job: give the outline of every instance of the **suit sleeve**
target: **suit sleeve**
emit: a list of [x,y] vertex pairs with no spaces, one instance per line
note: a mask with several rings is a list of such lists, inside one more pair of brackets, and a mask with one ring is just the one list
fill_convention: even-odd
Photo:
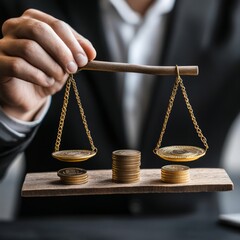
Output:
[[14,159],[15,159],[16,155],[24,151],[30,143],[34,137],[37,131],[38,127],[41,123],[47,112],[50,106],[51,102],[51,96],[46,103],[36,116],[33,122],[25,122],[14,119],[7,115],[0,109],[0,180],[8,168],[11,164]]
[[23,139],[19,140],[15,142],[9,143],[3,142],[5,141],[0,141],[0,179],[2,179],[8,168],[11,164],[15,158],[19,153],[24,152],[24,151],[31,142],[35,135],[37,131],[38,127],[34,127],[34,129]]

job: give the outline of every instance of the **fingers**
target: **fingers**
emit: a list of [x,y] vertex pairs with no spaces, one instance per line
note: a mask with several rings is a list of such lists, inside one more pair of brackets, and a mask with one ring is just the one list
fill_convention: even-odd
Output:
[[[62,39],[71,50],[74,55],[76,62],[77,61],[79,57],[78,55],[79,53],[84,55],[87,56],[88,60],[93,60],[96,56],[96,52],[90,41],[85,38],[79,34],[67,24],[66,23],[55,18],[47,14],[34,9],[30,9],[25,12],[24,15],[38,20],[46,23],[54,29],[54,30]],[[81,60],[79,64],[79,66],[82,66]]]
[[38,111],[47,96],[54,94],[62,88],[67,78],[69,73],[75,73],[79,67],[83,66],[90,60],[96,57],[96,52],[91,43],[86,39],[75,31],[67,24],[47,14],[34,10],[28,10],[21,17],[8,20],[2,26],[3,37],[0,41],[0,101],[2,106],[10,112],[14,116],[18,116],[21,120],[27,115],[29,120]]
[[[0,69],[1,89],[4,85],[5,90],[12,92],[16,91],[15,95],[23,94],[26,98],[26,94],[31,94],[31,89],[35,89],[34,94],[36,98],[38,94],[41,98],[45,98],[47,96],[52,95],[59,91],[60,91],[66,80],[68,76],[65,72],[57,82],[54,78],[48,76],[44,72],[33,66],[21,58],[15,57],[4,56],[0,56]],[[25,92],[22,90],[27,88],[23,87],[30,83],[34,83],[33,87],[29,88],[29,92]],[[17,80],[18,84],[13,80]],[[37,88],[37,85],[42,87]],[[33,98],[30,100],[32,101],[35,99]],[[12,83],[15,82],[15,84]],[[19,83],[22,82],[22,84]],[[9,85],[9,87],[6,86]],[[18,89],[20,90],[15,90]]]
[[43,22],[34,19],[24,18],[16,19],[17,23],[14,24],[15,19],[12,19],[11,21],[15,27],[12,28],[11,34],[14,34],[14,37],[18,39],[29,39],[34,41],[38,43],[53,59],[57,61],[60,66],[66,71],[70,73],[76,72],[77,66],[75,62],[72,54],[70,50],[62,40],[53,30],[50,26]]
[[59,81],[63,78],[64,74],[63,70],[55,60],[49,55],[47,53],[39,44],[34,41],[25,39],[7,39],[6,41],[2,40],[1,41],[0,48],[0,52],[6,56],[17,57],[24,59],[27,63],[31,65],[45,73],[47,76],[51,76],[55,80]]
[[69,73],[75,73],[79,67],[84,66],[88,61],[93,59],[96,55],[95,49],[93,47],[90,42],[85,39],[80,35],[76,34],[69,25],[49,15],[36,10],[29,10],[24,13],[22,17],[14,19],[8,20],[3,26],[3,35],[6,36],[14,37],[18,39],[29,39],[34,41],[38,43],[63,69],[65,71]]
[[42,71],[27,62],[23,59],[18,57],[0,56],[0,73],[1,83],[7,82],[13,78],[23,79],[24,80],[28,82],[30,82],[43,87],[50,87],[55,84],[55,79],[47,75]]
[[46,23],[53,29],[69,48],[73,54],[74,58],[77,63],[79,67],[84,66],[87,62],[89,60],[93,60],[96,56],[96,52],[94,48],[90,42],[85,38],[79,34],[68,25],[68,24],[49,15],[40,11],[34,9],[30,9],[25,12],[24,15],[38,20]]

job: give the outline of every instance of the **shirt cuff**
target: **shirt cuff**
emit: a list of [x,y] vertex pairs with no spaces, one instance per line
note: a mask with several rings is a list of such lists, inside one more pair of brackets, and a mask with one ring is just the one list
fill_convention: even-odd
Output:
[[42,121],[46,114],[50,106],[51,102],[51,97],[48,97],[48,98],[46,102],[39,112],[38,112],[33,121],[25,121],[19,120],[6,114],[2,109],[0,106],[0,139],[5,142],[15,142],[18,140],[22,139],[35,127],[40,124],[41,120]]

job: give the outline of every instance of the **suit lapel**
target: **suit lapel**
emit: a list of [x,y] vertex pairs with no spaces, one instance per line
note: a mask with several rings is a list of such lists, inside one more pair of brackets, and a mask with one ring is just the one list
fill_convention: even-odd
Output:
[[[119,144],[124,146],[125,139],[125,135],[123,129],[123,121],[121,107],[119,99],[119,94],[120,90],[117,88],[116,73],[88,71],[88,75],[96,94],[95,96],[101,104],[102,108],[101,108],[109,130],[113,136],[113,138],[118,139]],[[81,34],[90,40],[97,51],[97,57],[96,59],[104,61],[111,61],[109,51],[107,47],[103,28],[101,22],[101,18],[98,4],[85,3],[84,8],[79,7],[78,9],[74,3],[70,7],[71,12],[77,12],[72,14],[72,16],[77,16],[79,13],[86,17],[81,17],[82,21],[86,22],[79,23],[77,17],[76,19],[72,19],[73,25]],[[89,16],[90,12],[94,17]],[[94,21],[91,19],[95,19]]]

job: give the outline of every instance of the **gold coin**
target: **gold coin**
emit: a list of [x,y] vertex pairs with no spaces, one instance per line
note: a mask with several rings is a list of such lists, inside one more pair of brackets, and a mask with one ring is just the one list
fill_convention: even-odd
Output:
[[120,174],[124,174],[124,175],[129,173],[133,173],[137,171],[127,171],[116,169],[112,169],[112,172],[118,174],[119,173]]
[[118,155],[113,153],[112,156],[112,158],[122,159],[126,158],[127,159],[139,159],[141,156],[141,154],[133,155]]
[[65,168],[58,171],[58,176],[63,177],[77,177],[85,174],[88,172],[84,169],[78,168]]
[[158,156],[165,160],[167,160],[175,162],[185,162],[192,161],[196,160],[205,155],[206,151],[203,149],[198,147],[192,146],[184,146],[179,145],[181,146],[171,146],[163,147],[157,150],[156,153]]
[[112,167],[112,171],[113,170],[121,172],[133,172],[141,170],[140,169],[140,167],[139,166],[133,167],[118,167],[113,165]]
[[115,176],[125,178],[129,178],[137,176],[140,176],[140,171],[136,172],[128,173],[118,172],[114,172],[113,170],[112,175]]
[[161,175],[164,176],[168,177],[171,178],[169,177],[183,178],[189,176],[189,174],[188,173],[184,174],[172,174],[174,173],[170,174],[163,172],[161,172]]
[[112,165],[112,167],[120,168],[127,169],[135,169],[140,167],[140,163],[132,164],[121,164],[113,162]]
[[175,181],[179,180],[184,181],[185,180],[189,180],[189,176],[183,177],[172,177],[161,175],[161,179],[170,180],[177,180]]
[[122,175],[114,173],[111,175],[118,178],[126,179],[130,179],[140,177],[140,173],[136,173],[127,175]]
[[170,183],[185,183],[189,181],[190,180],[189,171],[189,167],[182,165],[166,165],[161,168],[161,179],[163,182]]
[[120,165],[135,165],[140,163],[140,159],[134,160],[129,159],[127,160],[116,159],[112,159],[112,163],[114,163]]
[[87,160],[97,154],[95,153],[97,152],[90,150],[64,150],[60,151],[54,152],[53,151],[52,156],[55,158],[61,161],[68,162],[78,162]]
[[113,172],[112,175],[115,176],[125,178],[129,178],[137,176],[140,176],[140,173],[138,172],[126,174],[127,173],[117,173]]
[[137,173],[126,175],[127,174],[122,174],[114,173],[113,171],[112,176],[120,178],[126,178],[124,179],[130,178],[134,178],[139,176],[141,175]]
[[161,171],[174,172],[183,172],[189,170],[189,167],[188,166],[180,165],[166,165],[161,168],[163,170]]
[[135,160],[128,159],[126,160],[116,159],[112,159],[113,161],[112,162],[119,165],[135,165],[140,163],[140,159],[135,159],[137,160],[133,159]]
[[167,179],[161,178],[161,181],[166,183],[177,184],[186,183],[190,180],[188,179],[183,179],[185,180],[177,179]]
[[117,179],[113,178],[113,180],[112,178],[113,182],[118,183],[125,183],[129,184],[138,182],[140,179],[141,178],[132,179],[128,180],[130,179]]
[[137,166],[132,165],[134,166],[128,165],[129,166],[124,166],[113,164],[112,163],[112,168],[120,169],[125,170],[130,170],[139,169],[140,167],[140,165],[135,165]]
[[112,155],[113,153],[113,155],[121,157],[122,156],[132,157],[133,156],[140,156],[141,154],[141,152],[137,150],[124,149],[122,150],[117,150],[113,151]]
[[139,173],[140,171],[139,170],[135,171],[127,171],[129,172],[124,171],[114,170],[112,172],[115,174],[119,175],[126,176]]
[[136,169],[140,168],[140,164],[132,165],[126,165],[114,164],[113,162],[112,167],[113,168],[118,168],[123,170],[126,169],[124,170],[131,169]]
[[188,180],[189,178],[189,176],[182,177],[176,176],[171,176],[161,175],[161,179],[177,180]]
[[113,151],[112,156],[112,178],[114,182],[121,183],[134,183],[138,181],[139,181],[140,177],[141,154],[142,153],[136,150],[126,149],[122,149],[124,150],[119,150]]
[[57,174],[60,178],[63,183],[66,184],[83,184],[87,182],[88,182],[88,175],[86,170],[79,168],[65,168],[58,171]]
[[86,184],[88,181],[88,179],[80,180],[76,181],[78,180],[61,179],[62,183],[68,185],[79,185]]
[[112,179],[112,181],[116,183],[120,183],[129,184],[138,182],[140,179],[138,178],[136,179],[130,180],[116,179]]
[[137,174],[141,171],[140,170],[132,171],[127,171],[129,172],[125,171],[121,171],[117,170],[114,169],[112,172],[117,175],[126,176],[130,175]]
[[188,173],[183,175],[179,174],[170,174],[162,172],[161,171],[161,176],[169,178],[180,178],[178,179],[182,178],[186,178],[190,176],[189,175]]

